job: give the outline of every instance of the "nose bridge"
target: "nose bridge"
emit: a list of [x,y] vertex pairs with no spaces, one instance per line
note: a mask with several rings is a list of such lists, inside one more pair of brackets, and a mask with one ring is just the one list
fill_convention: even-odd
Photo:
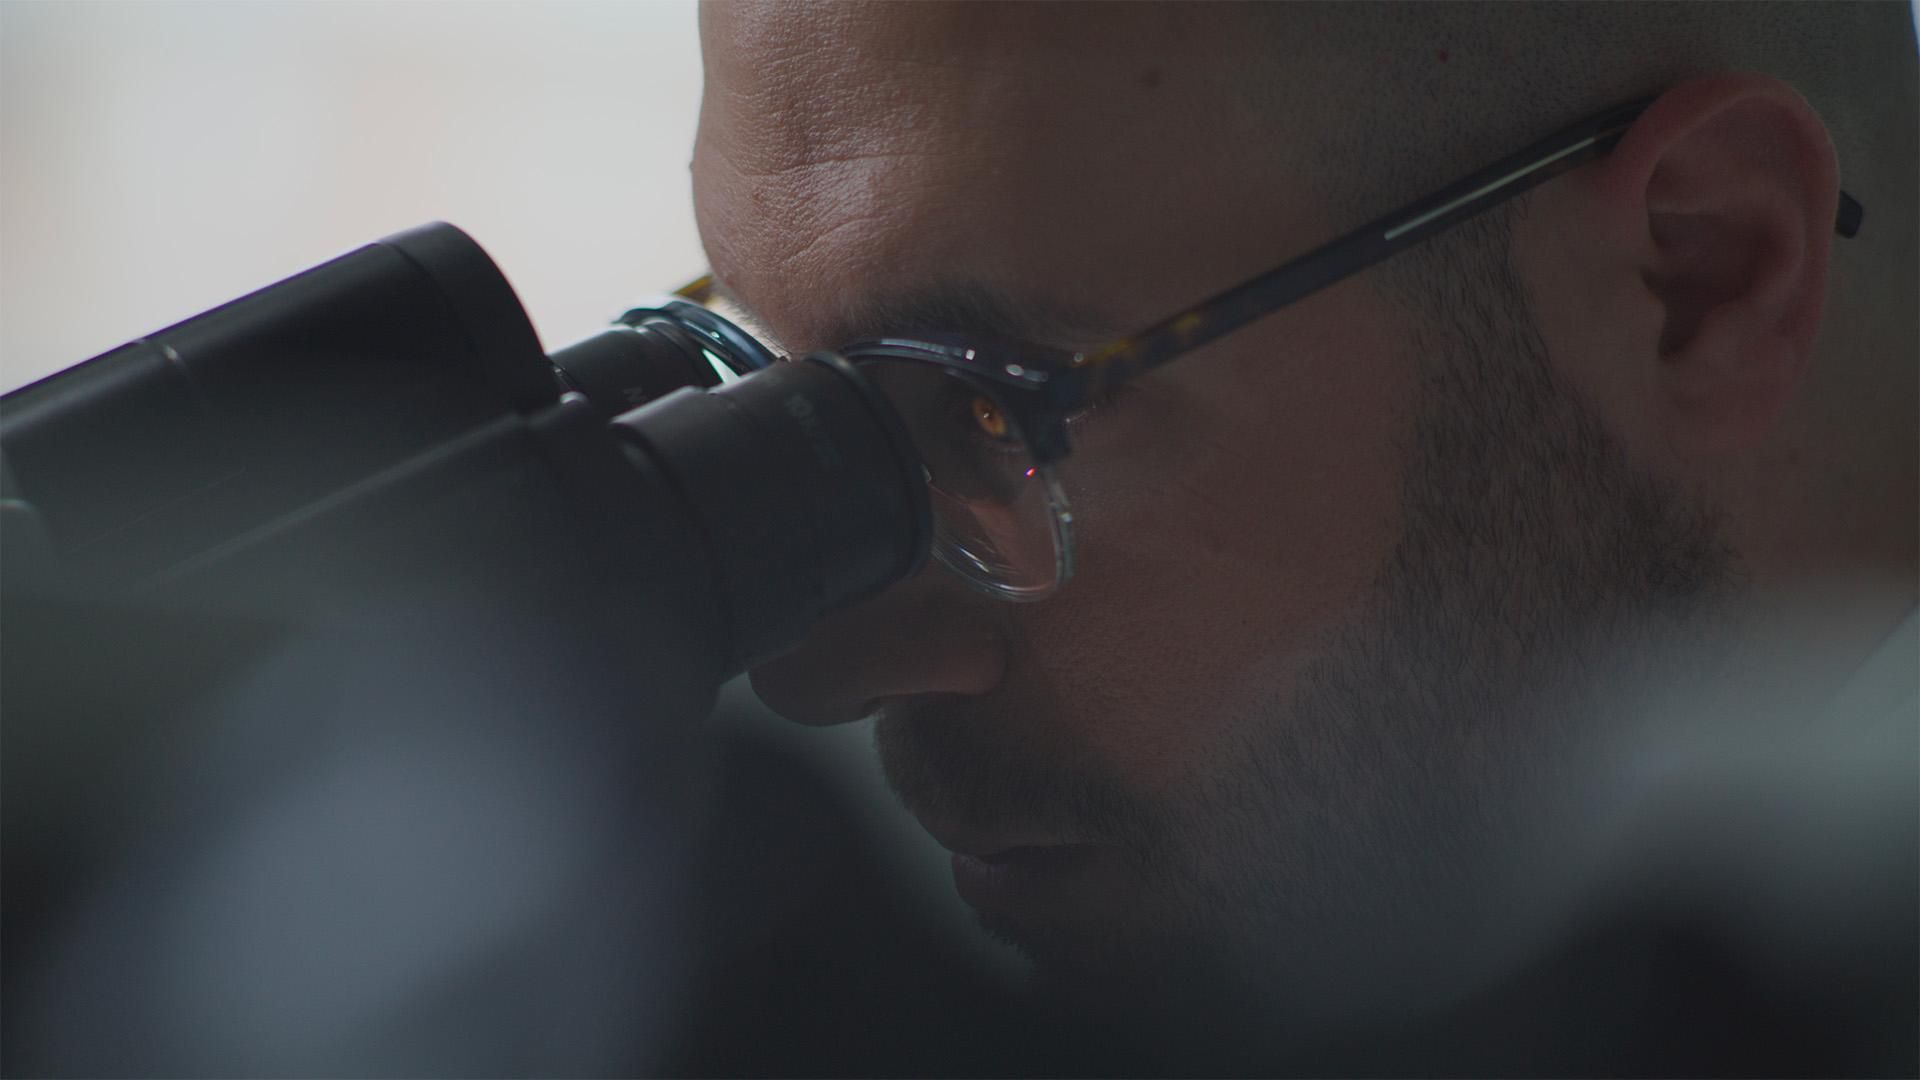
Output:
[[823,620],[798,647],[752,670],[752,687],[766,705],[789,720],[812,725],[836,724],[864,718],[881,699],[932,693],[979,695],[993,691],[1004,677],[1009,659],[1004,603],[976,594],[945,568],[931,564],[913,578],[868,601]]

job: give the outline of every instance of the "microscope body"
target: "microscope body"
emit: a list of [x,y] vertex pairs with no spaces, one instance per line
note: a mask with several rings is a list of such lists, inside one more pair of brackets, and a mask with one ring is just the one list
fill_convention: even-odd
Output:
[[[104,1074],[622,1072],[643,1070],[669,1019],[709,747],[702,726],[721,682],[831,609],[905,575],[925,557],[924,493],[913,492],[898,430],[841,363],[781,365],[716,395],[688,386],[608,423],[607,409],[563,389],[503,276],[463,232],[437,224],[380,242],[6,396],[0,403],[0,589],[5,847],[5,1072]],[[793,491],[739,441],[821,438],[765,421],[798,398],[839,423],[842,474],[796,486],[853,501],[834,515],[739,504],[761,489]],[[813,521],[871,522],[881,538],[841,545]],[[801,578],[837,545],[847,566]]]

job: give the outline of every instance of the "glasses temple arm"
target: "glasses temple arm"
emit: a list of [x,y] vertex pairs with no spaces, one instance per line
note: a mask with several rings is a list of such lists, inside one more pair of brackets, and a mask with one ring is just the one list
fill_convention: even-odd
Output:
[[[1083,353],[1083,365],[1115,368],[1102,382],[1111,382],[1152,368],[1372,266],[1504,200],[1509,199],[1609,151],[1651,101],[1647,99],[1619,106],[1498,162],[1409,207],[1374,222],[1144,330]],[[1863,214],[1862,204],[1842,190],[1834,227],[1843,238],[1856,236]]]
[[672,295],[703,305],[707,304],[712,298],[715,292],[715,280],[713,274],[709,273],[697,278],[673,291]]

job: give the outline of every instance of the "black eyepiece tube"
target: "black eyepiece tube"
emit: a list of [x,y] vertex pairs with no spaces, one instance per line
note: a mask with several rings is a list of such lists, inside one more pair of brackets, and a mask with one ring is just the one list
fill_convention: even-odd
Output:
[[722,380],[688,332],[664,321],[638,326],[619,324],[565,348],[554,351],[549,358],[562,389],[582,393],[606,420],[684,386],[712,387]]
[[822,352],[711,390],[682,389],[620,416],[611,427],[632,456],[667,475],[700,528],[715,563],[729,646],[726,671],[733,675],[798,640],[819,617],[919,571],[929,552],[932,514],[917,454],[896,413],[858,371],[837,355]]
[[[62,576],[111,588],[126,587],[308,516],[312,509],[504,419],[533,424],[576,392],[609,427],[592,440],[641,471],[656,471],[676,497],[631,508],[703,535],[728,629],[727,674],[792,643],[820,616],[918,570],[929,547],[930,515],[916,451],[887,402],[848,363],[827,354],[779,364],[751,341],[702,337],[668,313],[695,307],[673,297],[625,313],[614,327],[546,356],[504,276],[474,240],[444,222],[400,233],[0,398],[0,452],[9,473],[7,532],[18,548],[43,541]],[[695,568],[648,566],[645,572],[684,580]],[[621,500],[620,491],[582,493],[587,504]]]

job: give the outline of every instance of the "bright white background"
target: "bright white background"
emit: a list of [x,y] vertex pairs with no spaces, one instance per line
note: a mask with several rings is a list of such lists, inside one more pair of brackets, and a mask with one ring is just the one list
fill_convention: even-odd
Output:
[[549,350],[585,336],[638,298],[677,285],[704,267],[691,215],[687,170],[702,81],[692,2],[330,2],[307,0],[101,2],[0,0],[0,390],[58,370],[392,232],[440,218],[469,231],[508,274]]

